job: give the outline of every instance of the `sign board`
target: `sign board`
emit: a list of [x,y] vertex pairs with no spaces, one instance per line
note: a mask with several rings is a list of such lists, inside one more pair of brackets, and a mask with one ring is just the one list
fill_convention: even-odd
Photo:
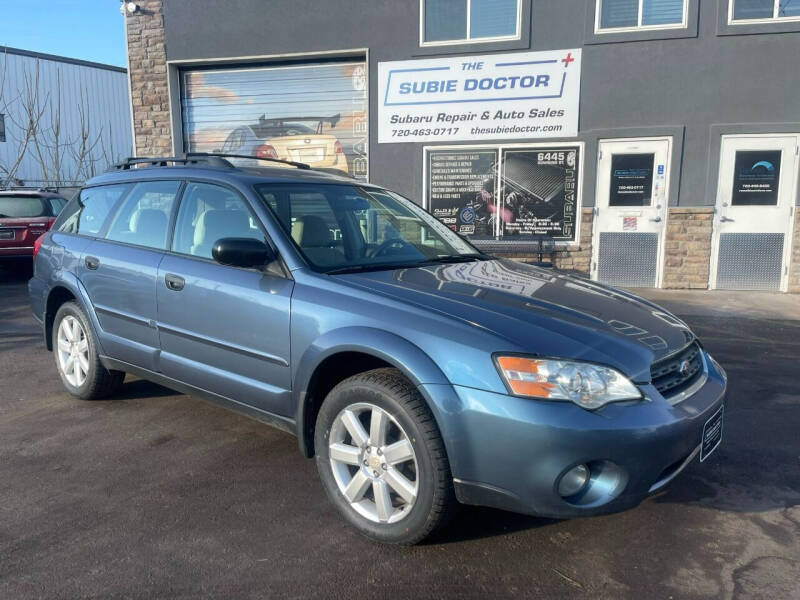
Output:
[[558,241],[575,241],[576,229],[579,148],[573,146],[555,146],[530,149],[505,149],[502,156],[502,210],[501,215],[503,236],[545,236]]
[[495,176],[499,151],[495,149],[486,149],[468,150],[440,150],[428,152],[428,208],[431,213],[452,229],[462,235],[473,236],[494,236],[494,215],[496,211],[496,193]]
[[578,132],[581,62],[581,49],[470,56],[379,63],[378,130],[379,143],[468,141],[472,140],[565,137],[576,136]]
[[581,144],[537,144],[531,145],[430,148],[426,150],[426,208],[451,229],[476,241],[491,239],[513,239],[523,242],[544,237],[561,242],[577,242],[580,208],[579,193]]
[[734,179],[731,205],[778,205],[778,187],[780,179],[781,158],[782,154],[781,150],[762,150],[754,151],[747,150],[736,152],[734,168]]
[[[612,158],[611,171],[611,180],[609,194],[609,206],[650,206],[652,197],[655,156],[652,152],[641,154],[614,154]],[[663,165],[659,165],[659,174],[663,173]]]

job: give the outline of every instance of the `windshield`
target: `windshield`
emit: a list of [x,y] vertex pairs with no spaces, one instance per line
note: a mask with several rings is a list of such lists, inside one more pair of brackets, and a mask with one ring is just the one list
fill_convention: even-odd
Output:
[[263,184],[255,187],[310,265],[316,270],[331,273],[417,266],[439,262],[457,262],[486,258],[479,251],[431,215],[412,202],[386,190],[335,184]]
[[49,216],[49,211],[42,199],[36,196],[21,195],[17,196],[8,195],[0,196],[0,218],[9,217],[13,218],[36,217]]

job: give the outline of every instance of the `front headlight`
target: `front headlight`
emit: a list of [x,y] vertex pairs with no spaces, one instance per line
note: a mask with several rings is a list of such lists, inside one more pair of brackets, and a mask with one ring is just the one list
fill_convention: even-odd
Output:
[[528,358],[516,356],[500,356],[496,358],[499,372],[514,395],[551,400],[571,401],[580,406],[590,410],[599,408],[611,402],[640,399],[642,395],[636,386],[626,377],[612,368],[587,363],[558,360]]

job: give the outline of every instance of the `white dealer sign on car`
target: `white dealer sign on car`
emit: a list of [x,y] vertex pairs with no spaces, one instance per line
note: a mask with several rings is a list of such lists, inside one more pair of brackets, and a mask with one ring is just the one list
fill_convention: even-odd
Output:
[[578,134],[581,61],[581,49],[459,57],[379,63],[379,143],[463,141],[520,138],[571,137]]

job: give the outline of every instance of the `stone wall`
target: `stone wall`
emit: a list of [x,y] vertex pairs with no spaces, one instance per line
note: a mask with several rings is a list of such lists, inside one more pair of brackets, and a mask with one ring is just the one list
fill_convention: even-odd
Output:
[[707,207],[670,207],[665,242],[665,261],[663,283],[663,288],[679,288],[702,289],[708,288],[714,207]]
[[138,9],[135,13],[125,15],[126,23],[133,118],[134,145],[137,156],[168,156],[172,154],[171,128],[170,119],[162,0],[137,0]]
[[788,291],[792,293],[800,293],[800,207],[795,206],[793,243],[790,261],[790,267]]
[[555,262],[555,266],[560,269],[577,271],[588,275],[590,271],[592,252],[593,218],[593,209],[584,207],[581,217],[580,237],[578,245],[569,246],[566,251],[556,256]]
[[[582,216],[579,243],[570,245],[558,251],[553,260],[554,266],[560,269],[580,272],[588,275],[590,270],[593,217],[593,211],[590,207],[582,210]],[[511,259],[527,263],[536,262],[540,259],[538,253],[525,253],[518,250],[512,253],[492,252],[494,256]],[[543,256],[544,262],[548,262],[551,257]]]

